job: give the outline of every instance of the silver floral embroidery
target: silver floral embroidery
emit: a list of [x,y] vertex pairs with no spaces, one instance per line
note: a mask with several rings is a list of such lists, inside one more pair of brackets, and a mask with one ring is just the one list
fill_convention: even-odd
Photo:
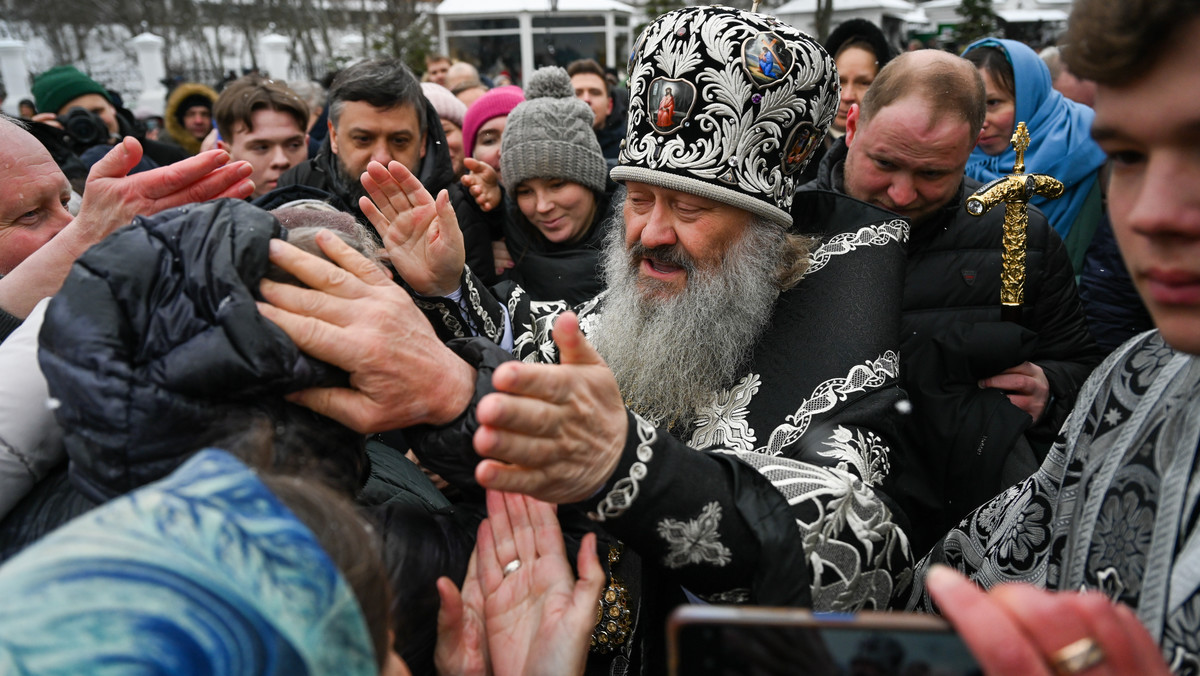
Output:
[[912,574],[912,553],[906,534],[893,520],[890,510],[880,501],[875,492],[853,474],[830,467],[821,467],[783,457],[770,456],[754,452],[730,452],[768,479],[790,504],[809,504],[816,510],[812,521],[795,520],[812,572],[813,609],[849,611],[869,608],[886,609],[894,588],[905,587]]
[[[652,24],[646,30],[642,50],[654,59],[635,59],[630,75],[630,128],[638,127],[648,114],[646,90],[656,75],[695,82],[703,107],[692,114],[690,122],[707,134],[698,140],[649,133],[629,140],[621,156],[622,164],[658,168],[686,169],[695,178],[717,180],[723,177],[742,191],[772,196],[777,204],[794,188],[779,162],[763,162],[763,155],[781,151],[780,129],[791,128],[801,118],[826,125],[836,111],[819,109],[823,100],[835,101],[831,59],[809,40],[797,40],[800,32],[778,23],[772,30],[795,43],[790,46],[802,52],[793,56],[796,72],[786,77],[793,84],[760,92],[757,105],[747,105],[757,92],[742,70],[741,59],[728,59],[729,54],[740,53],[739,44],[759,31],[733,16],[715,16],[702,12]],[[708,57],[726,66],[699,68],[705,62],[700,50],[706,50]],[[816,94],[810,99],[795,93],[816,87]]]
[[850,253],[861,247],[887,245],[894,242],[903,243],[907,242],[909,237],[909,226],[905,221],[897,219],[889,222],[864,227],[854,232],[841,233],[832,237],[810,254],[810,264],[804,275],[809,275],[823,268],[835,256]]
[[446,304],[442,302],[435,303],[413,296],[413,303],[420,309],[424,311],[438,311],[443,324],[453,333],[455,337],[465,337],[462,325],[454,318]]
[[467,288],[467,295],[472,311],[483,323],[483,333],[485,337],[494,342],[498,343],[501,339],[500,329],[498,329],[492,318],[483,306],[479,291],[472,281],[472,275],[467,273],[464,280]]
[[854,366],[845,378],[833,378],[820,384],[809,398],[803,402],[795,414],[788,416],[786,422],[773,430],[766,446],[755,450],[772,455],[778,455],[787,447],[799,439],[809,427],[813,416],[831,410],[851,394],[881,387],[899,375],[898,353],[889,350],[875,360]]
[[759,374],[749,373],[728,390],[714,395],[712,404],[697,415],[695,423],[697,428],[693,434],[688,445],[694,448],[705,448],[713,446],[749,451],[753,449],[756,437],[747,420],[749,403],[762,384]]
[[677,569],[689,564],[708,564],[720,567],[727,565],[732,559],[730,550],[718,540],[721,514],[721,508],[718,502],[712,501],[705,506],[697,518],[684,522],[668,518],[659,522],[657,529],[659,536],[663,538],[670,548],[663,561],[666,568]]
[[562,301],[552,302],[531,302],[529,323],[526,329],[514,338],[513,354],[524,361],[534,363],[555,363],[558,355],[557,348],[551,337],[552,324],[558,316],[569,309],[568,305]]
[[867,485],[878,486],[886,476],[890,468],[888,457],[888,448],[881,438],[872,431],[857,429],[853,432],[840,424],[832,433],[830,440],[824,442],[829,451],[817,452],[820,456],[838,460],[837,469],[844,471],[854,471]]
[[640,483],[648,473],[647,463],[653,458],[653,445],[657,440],[657,429],[634,412],[635,430],[639,440],[636,450],[637,461],[631,465],[628,476],[617,481],[609,492],[600,502],[594,511],[588,513],[588,517],[594,521],[601,522],[621,516],[635,502],[640,490]]

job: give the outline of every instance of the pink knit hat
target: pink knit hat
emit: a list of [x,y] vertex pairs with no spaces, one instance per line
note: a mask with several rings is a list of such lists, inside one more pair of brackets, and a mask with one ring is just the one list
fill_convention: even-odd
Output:
[[422,82],[421,86],[426,99],[431,103],[437,112],[439,118],[450,121],[461,129],[467,109],[466,105],[443,86],[430,82]]
[[471,157],[478,131],[486,122],[494,118],[508,115],[517,105],[525,100],[523,91],[517,86],[510,85],[496,88],[489,91],[474,102],[468,109],[463,121],[463,140],[465,156]]

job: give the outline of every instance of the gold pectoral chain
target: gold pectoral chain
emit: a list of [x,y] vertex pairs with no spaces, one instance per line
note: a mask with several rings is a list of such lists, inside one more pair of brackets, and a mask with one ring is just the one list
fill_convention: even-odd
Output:
[[622,645],[628,640],[631,628],[632,618],[629,608],[630,601],[628,591],[613,571],[616,564],[620,559],[622,545],[618,542],[609,546],[608,557],[610,574],[608,584],[602,592],[597,609],[597,620],[592,634],[590,647],[593,652],[605,654]]

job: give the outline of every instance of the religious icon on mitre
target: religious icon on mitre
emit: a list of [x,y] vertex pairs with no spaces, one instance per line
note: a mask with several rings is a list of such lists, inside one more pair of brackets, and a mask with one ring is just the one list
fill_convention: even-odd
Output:
[[815,126],[808,122],[804,122],[797,126],[791,133],[788,140],[784,145],[784,157],[782,165],[783,171],[787,174],[791,174],[800,170],[820,140]]
[[673,132],[680,128],[688,118],[696,98],[694,85],[684,80],[664,78],[657,78],[650,83],[648,101],[651,107],[649,112],[652,125],[656,131],[664,134]]
[[772,32],[761,32],[744,41],[742,64],[756,86],[764,86],[772,84],[784,78],[791,69],[794,59],[781,37]]

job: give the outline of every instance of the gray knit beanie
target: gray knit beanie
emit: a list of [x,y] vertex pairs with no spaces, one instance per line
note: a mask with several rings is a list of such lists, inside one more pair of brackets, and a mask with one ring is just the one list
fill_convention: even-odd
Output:
[[576,98],[567,71],[560,67],[542,67],[534,73],[525,89],[526,100],[515,107],[508,116],[501,142],[500,162],[502,183],[510,195],[521,181],[533,178],[563,178],[598,192],[605,191],[607,166],[592,127],[594,116],[590,106]]

